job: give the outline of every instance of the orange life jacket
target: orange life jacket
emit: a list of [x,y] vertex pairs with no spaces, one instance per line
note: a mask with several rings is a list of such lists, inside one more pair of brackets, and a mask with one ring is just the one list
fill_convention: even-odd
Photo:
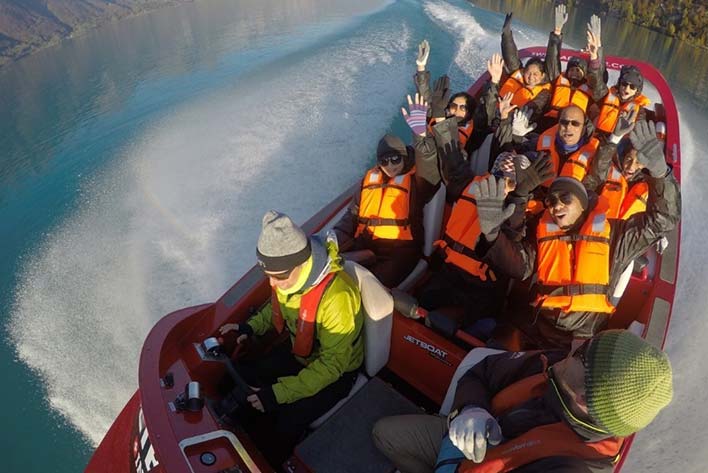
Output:
[[460,145],[460,149],[464,149],[474,129],[474,125],[473,120],[470,119],[466,125],[462,127],[458,127],[458,138]]
[[595,154],[599,146],[599,139],[592,137],[587,143],[571,154],[566,158],[565,162],[561,164],[559,154],[556,149],[555,139],[558,132],[558,124],[543,132],[538,139],[537,148],[538,151],[545,151],[549,153],[554,169],[555,175],[541,184],[545,187],[549,187],[555,177],[559,176],[572,177],[580,181],[585,177],[589,168],[591,161]]
[[642,181],[636,183],[630,187],[627,181],[614,163],[610,168],[607,179],[602,188],[601,195],[607,199],[609,207],[608,214],[608,218],[613,218],[626,219],[635,214],[646,210],[646,206],[648,195],[648,186],[646,182]]
[[411,208],[410,201],[411,188],[415,166],[407,173],[385,180],[386,176],[380,168],[376,167],[367,172],[362,182],[361,195],[359,204],[358,225],[355,235],[356,238],[366,231],[375,239],[404,240],[412,240],[410,213]]
[[607,214],[609,205],[605,198],[599,197],[597,205],[589,214],[577,234],[568,234],[559,228],[553,221],[547,209],[544,213],[536,229],[537,245],[537,291],[536,306],[548,309],[559,309],[564,313],[585,311],[589,312],[612,313],[616,309],[608,297],[610,290],[610,225]]
[[543,90],[551,91],[551,84],[546,82],[532,87],[526,85],[523,75],[522,69],[519,69],[510,75],[501,87],[499,91],[499,96],[504,97],[507,93],[512,92],[514,95],[511,103],[519,108],[522,107],[535,98]]
[[651,104],[651,100],[643,95],[639,94],[625,103],[621,103],[619,97],[617,88],[613,86],[603,100],[599,115],[597,119],[596,129],[608,133],[613,132],[621,111],[629,111],[637,107],[646,107]]
[[[616,460],[623,443],[623,438],[614,437],[594,442],[585,442],[563,421],[536,427],[515,438],[487,450],[484,460],[480,463],[464,460],[457,471],[461,473],[506,473],[543,458],[562,456],[578,458],[586,460]],[[526,402],[543,394],[550,383],[545,369],[544,372],[522,379],[501,390],[492,400],[491,413],[497,417]]]
[[[302,295],[298,316],[297,327],[293,344],[292,353],[299,357],[306,358],[311,354],[314,342],[317,311],[321,300],[324,293],[336,276],[336,272],[331,272],[324,277],[316,286],[310,289]],[[278,299],[274,287],[271,292],[272,323],[278,334],[281,334],[285,328],[285,322]]]
[[545,115],[548,117],[558,117],[560,110],[571,105],[575,105],[579,107],[585,112],[592,99],[592,92],[590,88],[586,83],[582,83],[578,88],[572,89],[570,80],[563,74],[560,74],[554,83],[553,94],[550,103],[551,110]]
[[446,224],[442,240],[437,240],[434,244],[445,252],[445,261],[456,266],[483,281],[496,281],[496,277],[493,271],[487,265],[478,260],[474,250],[481,234],[481,230],[478,218],[476,203],[471,191],[472,183],[485,178],[487,176],[478,176],[466,187],[452,208],[451,214]]

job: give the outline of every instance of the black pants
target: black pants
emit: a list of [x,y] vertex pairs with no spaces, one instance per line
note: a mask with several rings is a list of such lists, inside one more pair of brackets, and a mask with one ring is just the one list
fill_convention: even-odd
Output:
[[[311,422],[315,420],[332,408],[337,402],[348,395],[357,377],[357,371],[346,372],[338,379],[312,396],[287,404],[280,404],[275,412],[263,414],[249,407],[239,409],[238,420],[249,432],[262,453],[276,469],[291,455],[294,448]],[[292,355],[290,343],[284,343],[277,346],[265,357],[255,361],[238,364],[238,371],[251,386],[258,387],[271,385],[277,382],[277,378],[296,375],[305,367]]]

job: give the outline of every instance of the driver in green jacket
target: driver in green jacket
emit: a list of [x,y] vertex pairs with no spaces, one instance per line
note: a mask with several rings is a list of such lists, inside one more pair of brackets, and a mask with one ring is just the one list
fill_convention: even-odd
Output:
[[[356,284],[344,271],[335,241],[323,241],[318,237],[309,237],[286,215],[270,210],[265,214],[257,247],[258,263],[269,280],[272,289],[271,302],[245,323],[224,325],[220,329],[221,334],[236,330],[238,343],[243,343],[248,337],[262,335],[271,330],[289,332],[289,342],[277,346],[263,358],[250,363],[239,363],[238,370],[255,390],[248,398],[252,414],[259,411],[272,421],[272,429],[267,435],[277,434],[279,440],[256,441],[263,453],[276,466],[287,459],[301,435],[310,423],[329,410],[351,390],[364,356],[363,333],[363,317],[360,292]],[[258,423],[262,427],[265,418],[259,416]],[[240,412],[237,420],[244,421]]]

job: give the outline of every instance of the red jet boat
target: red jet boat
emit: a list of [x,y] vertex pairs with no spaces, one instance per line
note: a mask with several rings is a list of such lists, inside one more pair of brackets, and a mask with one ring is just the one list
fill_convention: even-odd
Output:
[[[162,318],[152,329],[144,343],[139,361],[139,387],[117,418],[87,465],[86,473],[242,473],[274,472],[241,427],[222,423],[212,407],[232,387],[242,382],[231,361],[241,355],[228,353],[215,338],[218,328],[228,322],[241,322],[270,299],[270,288],[261,271],[255,265],[216,302],[178,310]],[[395,468],[375,450],[370,438],[371,426],[376,419],[387,415],[438,410],[445,414],[445,396],[456,369],[470,349],[485,344],[461,331],[447,338],[419,321],[404,317],[394,309],[387,291],[359,266],[348,262],[346,270],[359,281],[367,314],[365,325],[365,373],[360,374],[350,396],[313,424],[283,469],[290,472],[332,473],[345,472],[391,472]],[[663,346],[670,320],[676,286],[680,238],[679,225],[666,238],[668,244],[648,252],[627,274],[629,280],[610,327],[631,329],[657,346]],[[645,77],[644,94],[653,100],[654,109],[648,113],[665,131],[665,155],[680,181],[679,119],[673,96],[663,76],[650,64],[618,57],[606,58],[611,84],[623,65],[637,65]],[[313,234],[333,223],[352,197],[356,184],[320,210],[302,228]],[[433,208],[444,206],[444,198],[437,197],[425,208],[426,254],[430,255],[431,243],[440,234],[442,213]],[[401,287],[415,287],[415,279],[425,273],[427,263],[422,260],[414,272]],[[521,57],[545,56],[545,47],[520,50]],[[619,471],[632,444],[632,437],[625,442],[615,471]],[[468,91],[477,97],[489,75],[484,74]],[[575,51],[563,50],[561,59],[565,63]]]

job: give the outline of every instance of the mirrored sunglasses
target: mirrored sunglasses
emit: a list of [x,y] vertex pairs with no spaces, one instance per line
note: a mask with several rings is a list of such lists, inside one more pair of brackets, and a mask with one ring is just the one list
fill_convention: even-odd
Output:
[[392,155],[394,156],[389,156],[379,157],[378,159],[378,163],[383,166],[388,166],[389,164],[396,165],[400,164],[402,161],[402,156],[396,155]]
[[465,104],[458,104],[454,102],[453,102],[451,103],[450,103],[448,108],[451,112],[455,112],[458,108],[462,111],[465,112],[467,111],[467,105]]
[[637,88],[638,87],[633,84],[629,82],[623,81],[620,84],[620,86],[627,88],[631,90],[636,90]]

